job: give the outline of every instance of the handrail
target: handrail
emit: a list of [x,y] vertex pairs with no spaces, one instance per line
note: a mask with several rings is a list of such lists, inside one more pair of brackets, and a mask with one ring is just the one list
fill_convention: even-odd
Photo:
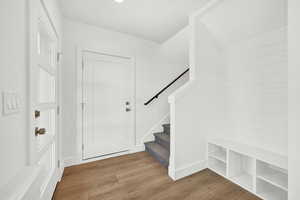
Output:
[[172,85],[179,79],[184,75],[191,69],[189,68],[187,69],[176,78],[170,83],[161,90],[149,100],[145,103],[143,104],[146,106],[152,102],[153,100],[158,98],[160,94],[161,94]]

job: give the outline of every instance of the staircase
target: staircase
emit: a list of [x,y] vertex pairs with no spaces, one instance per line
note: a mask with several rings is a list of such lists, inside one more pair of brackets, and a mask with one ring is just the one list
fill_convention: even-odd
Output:
[[170,146],[170,124],[164,124],[163,127],[163,132],[156,133],[154,134],[155,138],[155,141],[145,143],[145,147],[146,151],[150,154],[165,167],[167,168],[169,164]]

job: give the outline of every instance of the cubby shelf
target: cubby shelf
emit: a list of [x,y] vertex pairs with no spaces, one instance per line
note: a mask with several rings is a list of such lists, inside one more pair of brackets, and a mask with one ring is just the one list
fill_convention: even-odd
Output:
[[212,170],[245,189],[261,198],[265,200],[288,200],[288,182],[287,157],[261,149],[232,141],[224,140],[211,140],[208,144],[208,167]]
[[260,161],[258,161],[257,164],[257,178],[267,182],[271,184],[276,187],[278,187],[286,191],[288,191],[288,175],[286,170],[281,169],[272,167],[272,166],[264,162]]
[[209,164],[208,164],[210,169],[220,175],[225,177],[226,175],[226,167],[227,167],[225,163],[217,159],[213,158],[209,158]]
[[253,191],[253,176],[249,174],[245,173],[244,173],[240,175],[232,178],[230,178],[230,180],[238,185],[239,185],[243,188],[249,191]]
[[266,200],[287,200],[288,198],[288,192],[284,190],[280,189],[277,187],[269,183],[264,181],[264,180],[257,179],[257,195],[263,199]]
[[226,163],[226,152],[221,150],[222,151],[218,151],[212,152],[210,153],[209,156],[225,163]]

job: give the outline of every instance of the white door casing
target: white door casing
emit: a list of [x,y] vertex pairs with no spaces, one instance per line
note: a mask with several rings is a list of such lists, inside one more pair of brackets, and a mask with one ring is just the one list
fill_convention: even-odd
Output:
[[42,0],[30,0],[29,3],[29,111],[29,165],[38,165],[42,168],[38,178],[40,185],[38,193],[35,198],[45,200],[51,199],[57,182],[59,179],[60,174],[58,143],[59,145],[58,128],[58,88],[58,36],[53,25]]
[[96,158],[101,156],[105,156],[130,150],[134,144],[134,112],[135,106],[134,93],[134,65],[133,61],[130,57],[126,57],[101,53],[87,51],[83,51],[82,58],[83,62],[82,81],[82,91],[83,127],[83,160],[88,159]]

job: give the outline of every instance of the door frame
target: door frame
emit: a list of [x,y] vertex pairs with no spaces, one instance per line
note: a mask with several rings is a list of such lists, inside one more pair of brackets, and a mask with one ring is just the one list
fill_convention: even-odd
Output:
[[[127,154],[139,151],[136,147],[136,65],[135,56],[129,55],[126,53],[118,51],[104,49],[96,48],[92,48],[77,46],[76,60],[77,68],[77,106],[76,104],[77,112],[77,144],[78,156],[75,162],[70,160],[70,165],[77,164],[81,164],[96,161]],[[83,60],[83,52],[88,52],[103,55],[114,56],[129,59],[131,60],[131,66],[133,70],[133,82],[132,80],[133,88],[133,100],[132,107],[133,111],[132,113],[133,117],[132,124],[132,130],[133,130],[131,138],[131,143],[129,149],[129,151],[117,153],[112,154],[89,159],[83,159],[83,139],[84,135],[83,130],[83,101]]]
[[[41,6],[54,32],[55,36],[57,40],[57,56],[61,55],[61,38],[59,34],[58,29],[55,25],[54,21],[51,17],[49,10],[44,0],[29,0],[27,10],[28,10],[27,19],[28,34],[27,35],[27,51],[28,49],[27,58],[27,89],[28,93],[27,100],[27,125],[28,123],[27,133],[28,137],[27,142],[27,166],[32,166],[36,165],[35,148],[35,141],[34,128],[32,125],[34,120],[33,113],[34,112],[33,93],[32,89],[34,84],[35,84],[33,74],[32,66],[36,65],[37,61],[35,41],[36,40],[35,36],[37,20],[37,8]],[[64,167],[62,160],[61,125],[61,114],[59,111],[61,107],[61,59],[58,59],[56,64],[57,66],[56,73],[57,71],[56,80],[56,103],[58,107],[56,114],[56,136],[55,140],[56,144],[56,155],[59,163],[56,164],[56,169],[58,170],[50,180],[49,184],[53,178],[60,181],[63,175]],[[44,197],[51,197],[53,194],[55,188],[51,187],[46,189],[49,189],[44,192]]]

